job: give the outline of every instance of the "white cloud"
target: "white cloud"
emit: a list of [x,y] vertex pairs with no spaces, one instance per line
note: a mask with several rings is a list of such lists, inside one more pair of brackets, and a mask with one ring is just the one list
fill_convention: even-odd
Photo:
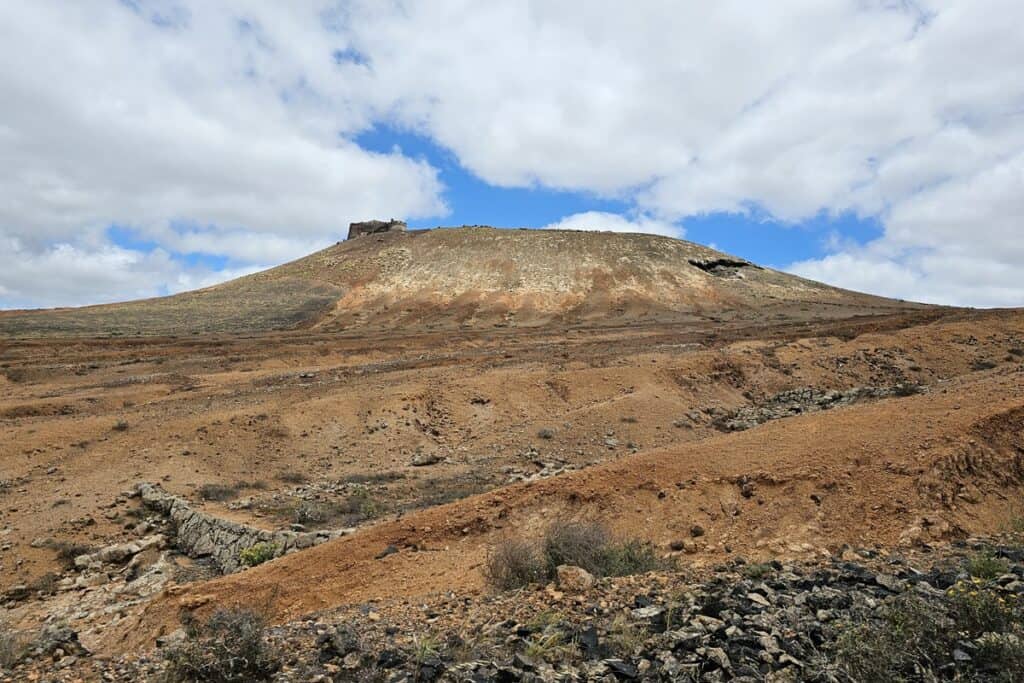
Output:
[[[824,211],[882,218],[886,236],[871,251],[874,261],[895,272],[885,287],[876,277],[858,277],[845,269],[863,261],[863,253],[845,252],[817,268],[801,263],[798,270],[896,295],[962,303],[1023,303],[1024,259],[1020,259],[1020,156],[1024,151],[1024,45],[1019,28],[1024,22],[1024,5],[1014,0],[982,0],[978,2],[818,2],[795,0],[760,5],[739,1],[664,4],[655,0],[626,3],[470,3],[440,0],[427,4],[376,4],[351,13],[347,37],[369,56],[371,66],[361,84],[380,109],[449,146],[466,166],[492,183],[583,189],[636,200],[639,210],[670,219],[717,211],[745,211],[753,206],[784,222],[798,222]],[[1004,279],[995,285],[983,284],[992,273]]]
[[[324,30],[315,7],[307,4],[302,11],[286,12],[275,4],[238,4],[230,10],[210,3],[137,2],[133,3],[62,3],[42,0],[29,3],[4,3],[0,9],[0,159],[0,237],[19,242],[19,253],[0,253],[0,277],[6,290],[0,304],[95,301],[153,291],[155,285],[173,290],[190,277],[183,263],[158,252],[137,257],[107,241],[102,232],[112,223],[133,227],[144,239],[157,241],[162,249],[212,252],[246,264],[279,262],[344,236],[348,221],[365,217],[434,215],[445,212],[435,168],[400,155],[367,152],[338,135],[367,125],[364,115],[338,98],[335,87],[318,87],[333,72],[332,50],[338,40]],[[40,274],[33,287],[16,289],[7,283],[25,268],[14,259],[25,259]],[[181,234],[168,227],[181,220],[210,228]],[[94,263],[63,271],[49,271],[73,257]]]
[[261,266],[253,266],[214,271],[201,267],[188,267],[172,259],[166,251],[159,249],[144,252],[107,245],[93,247],[59,243],[40,251],[27,249],[18,239],[0,237],[0,247],[5,262],[0,273],[0,293],[9,308],[80,305],[150,297],[194,289],[259,270]]
[[863,248],[841,244],[838,251],[821,259],[792,264],[790,270],[800,275],[863,291],[926,302],[963,305],[1017,307],[1024,305],[1024,227],[1021,223],[1024,209],[1024,152],[974,174],[956,177],[917,193],[896,205],[887,215],[885,236]]
[[[86,254],[114,253],[102,230],[111,223],[127,225],[165,250],[215,252],[243,265],[281,261],[337,238],[352,218],[436,216],[446,212],[435,168],[400,154],[373,154],[348,141],[377,121],[408,127],[452,151],[464,167],[494,185],[574,189],[625,199],[653,232],[705,211],[744,211],[754,206],[781,221],[799,221],[823,211],[881,217],[886,234],[868,248],[844,246],[823,260],[793,266],[800,272],[909,298],[976,303],[1024,303],[1020,212],[1021,160],[1024,156],[1024,6],[1016,0],[890,2],[883,0],[745,2],[579,2],[572,0],[469,2],[465,0],[270,3],[151,0],[83,4],[40,0],[0,5],[0,159],[0,238],[17,239],[22,253],[44,264],[60,243]],[[127,289],[148,279],[119,260]],[[167,287],[186,268],[172,258],[162,278]],[[607,226],[629,220],[602,215]],[[0,274],[12,259],[0,254]]]
[[679,238],[683,237],[684,233],[682,228],[670,222],[643,216],[632,219],[613,213],[594,211],[588,211],[574,214],[563,218],[558,222],[543,226],[543,229],[582,230],[634,233],[647,233]]

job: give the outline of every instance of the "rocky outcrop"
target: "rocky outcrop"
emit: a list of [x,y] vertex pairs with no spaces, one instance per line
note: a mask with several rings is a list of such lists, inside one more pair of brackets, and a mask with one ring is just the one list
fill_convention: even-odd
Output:
[[402,221],[392,219],[388,221],[375,220],[362,222],[355,222],[350,224],[349,228],[348,239],[352,239],[363,235],[390,232],[403,232],[407,231],[407,224]]
[[146,507],[159,511],[171,521],[176,530],[176,545],[180,551],[192,557],[210,557],[224,573],[231,573],[243,568],[240,558],[242,551],[251,548],[258,543],[265,543],[273,547],[275,557],[316,545],[349,532],[349,530],[305,532],[285,531],[268,531],[226,520],[194,509],[187,500],[169,494],[156,484],[140,483],[135,487]]
[[907,383],[889,387],[858,387],[842,391],[828,391],[807,387],[779,393],[758,404],[741,408],[736,411],[714,416],[712,426],[723,432],[743,431],[767,422],[792,416],[829,410],[862,402],[887,398],[911,396],[925,391],[924,387]]

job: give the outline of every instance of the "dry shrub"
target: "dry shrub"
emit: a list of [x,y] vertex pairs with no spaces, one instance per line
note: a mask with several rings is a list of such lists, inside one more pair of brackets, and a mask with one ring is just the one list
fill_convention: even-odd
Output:
[[173,681],[193,681],[211,683],[239,683],[268,680],[280,667],[280,655],[266,643],[264,622],[256,613],[242,609],[218,609],[204,624],[189,616],[184,619],[185,639],[165,649],[164,656],[168,664],[168,678]]
[[240,486],[236,485],[210,484],[204,484],[199,488],[198,493],[201,498],[205,501],[224,502],[232,499],[238,495]]
[[490,553],[484,566],[484,577],[488,584],[498,590],[511,590],[542,581],[546,578],[546,574],[543,559],[535,543],[519,538],[506,538],[497,544]]
[[0,671],[12,669],[19,663],[26,653],[27,647],[24,638],[17,633],[0,625]]
[[554,580],[558,566],[565,565],[578,566],[599,577],[631,575],[670,567],[671,563],[660,558],[651,544],[637,539],[618,539],[600,522],[557,519],[548,526],[539,542],[521,538],[508,538],[499,543],[490,554],[484,570],[486,580],[495,589],[504,590],[522,587],[534,582]]

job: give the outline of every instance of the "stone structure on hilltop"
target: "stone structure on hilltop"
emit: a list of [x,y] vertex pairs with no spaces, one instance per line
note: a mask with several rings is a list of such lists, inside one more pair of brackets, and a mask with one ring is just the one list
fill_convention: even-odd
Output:
[[388,221],[372,220],[370,221],[350,223],[348,235],[348,239],[352,239],[363,235],[390,232],[403,232],[407,231],[407,224],[403,221],[393,219]]

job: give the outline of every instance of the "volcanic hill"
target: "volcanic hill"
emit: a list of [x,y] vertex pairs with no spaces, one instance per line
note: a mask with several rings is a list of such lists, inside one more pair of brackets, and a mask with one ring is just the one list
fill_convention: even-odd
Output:
[[[847,623],[866,623],[909,594],[925,596],[940,617],[963,572],[987,569],[992,600],[1024,589],[1024,310],[983,311],[913,304],[844,291],[771,270],[688,242],[645,234],[466,228],[368,232],[302,259],[218,286],[165,298],[75,309],[0,312],[0,681],[167,680],[169,656],[192,635],[180,627],[236,606],[258,611],[281,659],[275,680],[656,680],[806,680],[859,680],[816,676],[842,664],[835,653]],[[514,593],[495,583],[489,569],[502,548],[539,548],[551,528],[567,521],[596,522],[644,561],[588,587],[532,570]],[[953,648],[982,649],[950,627],[949,666],[968,667]],[[652,617],[682,614],[679,630]]]
[[281,266],[208,288],[167,297],[72,309],[0,312],[0,334],[8,336],[135,336],[211,333],[250,333],[301,328],[341,331],[360,329],[440,329],[538,326],[553,323],[562,325],[615,326],[624,324],[738,320],[790,320],[836,318],[910,310],[912,305],[842,290],[775,271],[690,242],[653,235],[583,231],[507,230],[480,226],[364,235]]

